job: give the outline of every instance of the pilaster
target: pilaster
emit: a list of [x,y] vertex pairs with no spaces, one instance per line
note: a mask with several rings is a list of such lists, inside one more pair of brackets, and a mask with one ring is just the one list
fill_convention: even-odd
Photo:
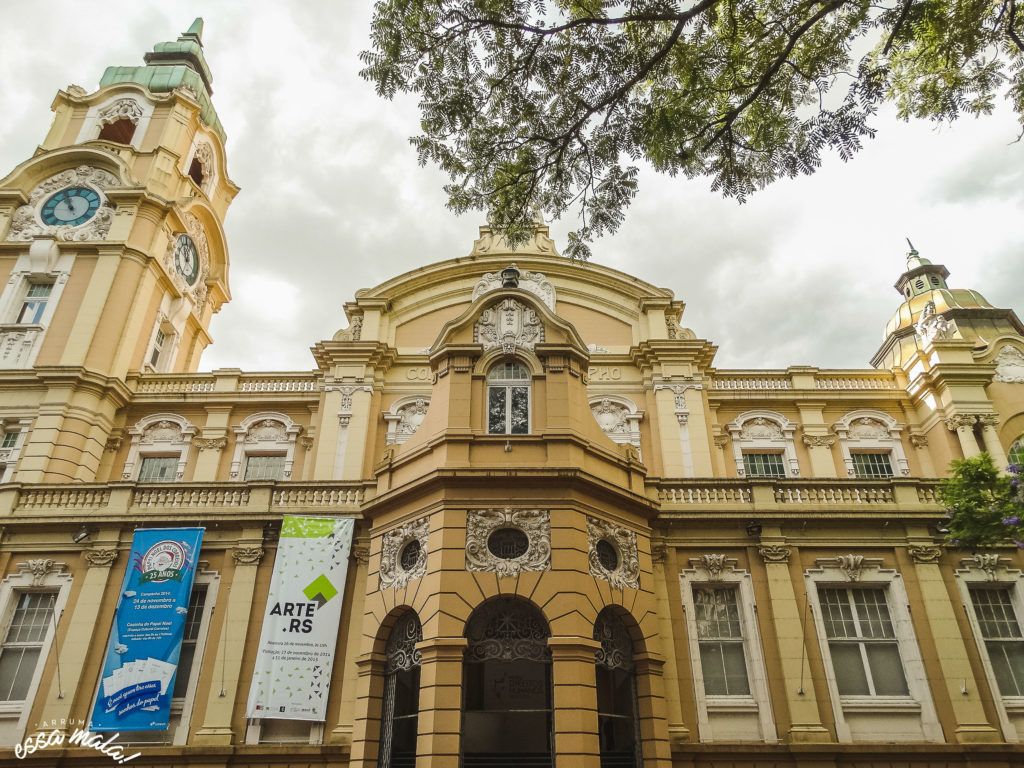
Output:
[[595,665],[595,653],[601,644],[591,639],[574,637],[550,637],[548,643],[552,657],[552,666],[556,768],[599,768],[600,762]]
[[350,616],[345,655],[346,661],[341,688],[341,697],[338,722],[329,735],[329,744],[351,745],[353,741],[355,708],[359,676],[359,668],[357,660],[362,636],[362,625],[367,587],[367,575],[369,555],[369,538],[360,536],[353,543],[350,557],[357,563],[354,578],[353,598],[349,611]]
[[[462,669],[467,640],[461,637],[429,638],[416,645],[422,656],[420,675],[420,695],[417,748],[417,765],[433,768],[458,768],[460,761],[460,742],[462,707]],[[590,664],[593,669],[593,653]]]

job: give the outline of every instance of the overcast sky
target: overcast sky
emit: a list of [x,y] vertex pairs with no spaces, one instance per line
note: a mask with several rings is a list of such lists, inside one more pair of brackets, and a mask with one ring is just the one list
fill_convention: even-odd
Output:
[[[358,76],[358,54],[367,44],[371,3],[310,0],[187,2],[0,2],[0,178],[32,153],[49,128],[53,95],[71,82],[93,91],[107,65],[139,65],[154,43],[174,39],[200,14],[205,18],[204,48],[213,73],[214,103],[227,133],[228,174],[242,189],[226,218],[233,299],[215,318],[201,368],[238,367],[248,370],[307,370],[315,367],[308,347],[347,325],[341,306],[357,291],[422,264],[468,255],[483,215],[456,217],[445,209],[441,175],[434,168],[420,168],[407,138],[419,128],[415,101],[384,102]],[[710,191],[708,183],[641,173],[640,191],[619,233],[594,244],[594,260],[670,289],[687,304],[682,324],[718,345],[718,368],[780,368],[794,364],[844,368],[865,367],[880,343],[885,323],[901,301],[892,285],[904,268],[907,235],[923,256],[949,267],[951,286],[976,288],[994,304],[1024,313],[1024,143],[1013,143],[1019,128],[1011,111],[1001,106],[998,114],[935,131],[929,124],[900,124],[890,113],[877,119],[878,137],[848,164],[830,156],[816,175],[776,184],[741,206]],[[560,249],[572,222],[551,222],[552,236]]]

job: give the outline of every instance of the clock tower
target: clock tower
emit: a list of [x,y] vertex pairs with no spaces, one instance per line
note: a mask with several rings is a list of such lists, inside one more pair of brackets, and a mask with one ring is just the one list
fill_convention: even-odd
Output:
[[[239,188],[229,179],[224,148],[226,136],[212,102],[212,76],[203,51],[201,18],[174,41],[158,43],[139,66],[108,67],[94,92],[72,84],[55,96],[53,125],[36,153],[0,181],[0,399],[0,416],[5,423],[29,408],[38,408],[31,443],[74,432],[82,436],[78,445],[26,446],[20,458],[19,478],[26,481],[92,479],[116,413],[126,400],[132,371],[170,373],[196,371],[203,350],[211,341],[208,330],[212,315],[229,299],[227,247],[221,222]],[[3,379],[17,380],[17,386],[4,386]]]

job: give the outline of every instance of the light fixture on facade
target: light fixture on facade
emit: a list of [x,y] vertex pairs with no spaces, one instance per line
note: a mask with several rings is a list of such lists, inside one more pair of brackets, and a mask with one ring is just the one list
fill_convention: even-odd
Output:
[[518,288],[519,282],[520,272],[514,264],[511,264],[501,271],[502,285],[503,288]]
[[93,533],[89,528],[84,525],[82,525],[80,529],[72,535],[72,539],[75,544],[81,543]]
[[751,537],[760,537],[762,530],[762,524],[757,520],[748,520],[745,529],[747,535]]

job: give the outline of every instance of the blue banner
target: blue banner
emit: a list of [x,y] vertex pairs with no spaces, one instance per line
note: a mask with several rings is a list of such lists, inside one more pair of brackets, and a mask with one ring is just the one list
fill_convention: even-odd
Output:
[[90,731],[164,730],[168,728],[171,700],[195,570],[204,530],[200,528],[140,529],[135,531],[129,562],[118,603],[99,688],[89,726]]

